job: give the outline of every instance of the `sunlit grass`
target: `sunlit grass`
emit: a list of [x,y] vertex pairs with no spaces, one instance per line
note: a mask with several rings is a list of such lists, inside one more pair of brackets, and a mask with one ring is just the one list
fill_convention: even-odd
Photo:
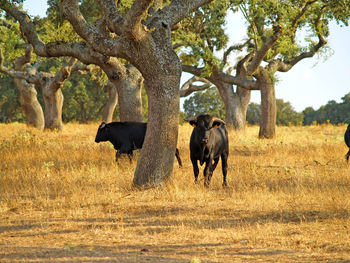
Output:
[[98,124],[81,125],[68,123],[62,133],[37,131],[22,124],[0,124],[0,222],[6,231],[0,231],[0,247],[6,248],[0,257],[11,261],[11,256],[20,254],[19,250],[32,246],[43,250],[53,248],[63,251],[74,248],[80,251],[70,259],[80,260],[93,250],[116,257],[117,252],[138,253],[146,246],[149,256],[190,259],[195,256],[201,259],[221,262],[242,261],[319,261],[350,259],[350,169],[344,158],[347,149],[343,139],[345,126],[328,125],[304,127],[277,127],[277,137],[273,140],[261,140],[257,139],[258,127],[248,127],[245,133],[230,131],[230,150],[227,189],[222,188],[221,163],[216,169],[209,189],[203,188],[202,171],[200,184],[195,185],[189,154],[189,139],[192,127],[186,124],[180,127],[178,145],[183,162],[182,169],[174,162],[173,180],[160,187],[143,191],[133,190],[131,186],[138,153],[131,164],[127,157],[115,164],[115,151],[110,143],[95,144],[94,139]]

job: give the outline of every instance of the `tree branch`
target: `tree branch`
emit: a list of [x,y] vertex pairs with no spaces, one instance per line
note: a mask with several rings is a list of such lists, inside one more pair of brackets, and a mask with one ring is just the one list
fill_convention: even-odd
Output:
[[247,71],[248,75],[253,75],[260,65],[267,53],[273,45],[274,45],[281,35],[281,26],[275,23],[274,28],[274,33],[261,47],[256,53],[252,60],[249,64],[247,68]]
[[227,63],[227,59],[231,52],[235,50],[237,50],[242,51],[242,50],[250,41],[250,39],[247,40],[247,41],[242,44],[233,45],[228,48],[224,53],[223,58],[223,64],[225,65]]
[[76,32],[93,47],[93,49],[103,54],[107,54],[111,56],[120,57],[119,51],[120,49],[120,41],[115,39],[109,39],[104,36],[96,27],[89,24],[85,19],[81,13],[79,9],[78,0],[61,0],[62,6],[62,11],[64,16],[71,24]]
[[124,18],[121,16],[117,8],[114,0],[98,0],[98,2],[101,7],[104,14],[104,17],[108,26],[110,30],[118,35],[121,35],[124,22],[125,22]]
[[214,0],[190,0],[192,1],[184,0],[173,0],[170,5],[167,6],[158,12],[157,16],[158,16],[167,21],[171,28],[172,27],[178,23],[184,18],[192,11],[205,4],[212,2]]
[[[191,78],[183,84],[180,90],[180,97],[185,97],[196,91],[199,91],[204,90],[208,88],[212,85],[207,79],[198,77],[196,76],[194,76]],[[193,85],[194,82],[198,82],[196,81],[204,82],[205,84],[199,86],[197,85]]]
[[138,42],[145,37],[148,33],[145,26],[142,26],[141,21],[143,17],[147,14],[148,10],[151,6],[153,0],[137,0],[139,1],[134,1],[132,6],[126,16],[123,28],[126,36],[131,40],[136,40],[134,41]]
[[309,52],[305,52],[296,57],[292,60],[288,62],[283,62],[282,60],[278,60],[275,62],[279,64],[276,67],[273,63],[270,67],[275,66],[278,71],[282,72],[286,72],[288,71],[299,62],[304,59],[307,58],[313,57],[318,51],[322,47],[327,44],[327,40],[325,39],[320,31],[319,26],[323,13],[321,12],[316,21],[315,24],[316,29],[319,41],[318,42]]

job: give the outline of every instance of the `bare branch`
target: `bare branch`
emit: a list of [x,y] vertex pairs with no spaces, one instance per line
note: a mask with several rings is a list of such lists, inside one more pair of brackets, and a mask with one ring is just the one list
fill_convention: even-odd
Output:
[[233,45],[228,48],[224,53],[223,58],[223,64],[225,65],[227,63],[227,59],[231,52],[235,50],[237,50],[242,51],[242,50],[250,41],[250,39],[247,40],[247,41],[241,44]]
[[[196,91],[199,91],[204,90],[208,88],[212,85],[207,79],[195,76],[194,76],[191,78],[183,84],[180,90],[180,97],[185,97]],[[205,83],[202,85],[194,85],[193,83],[199,81]]]

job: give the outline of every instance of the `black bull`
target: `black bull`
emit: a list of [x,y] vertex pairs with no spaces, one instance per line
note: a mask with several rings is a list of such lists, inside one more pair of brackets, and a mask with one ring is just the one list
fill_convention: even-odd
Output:
[[349,151],[347,152],[346,157],[347,162],[349,161],[350,153],[350,124],[349,124],[346,131],[344,135],[345,142],[348,147],[349,147]]
[[197,183],[199,173],[198,160],[202,166],[205,162],[204,175],[204,185],[208,188],[213,173],[218,163],[220,157],[221,157],[223,177],[223,186],[227,185],[226,177],[227,173],[227,160],[229,152],[228,133],[225,126],[225,122],[220,119],[207,115],[202,115],[185,119],[194,127],[190,141],[190,155],[193,167],[195,179]]
[[[107,124],[103,122],[98,129],[95,140],[96,144],[102,141],[110,141],[113,145],[116,151],[116,160],[117,162],[121,154],[128,154],[130,161],[132,160],[133,150],[141,149],[143,144],[146,132],[147,127],[147,123],[137,122],[112,122]],[[180,167],[182,166],[182,162],[180,156],[179,151],[176,147],[175,155]]]

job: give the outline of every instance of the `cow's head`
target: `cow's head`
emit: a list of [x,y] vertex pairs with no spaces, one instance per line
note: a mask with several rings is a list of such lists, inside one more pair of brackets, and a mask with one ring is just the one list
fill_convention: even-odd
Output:
[[200,116],[186,118],[185,121],[187,121],[195,128],[194,132],[196,133],[197,141],[197,142],[202,144],[203,145],[209,144],[208,143],[212,129],[214,129],[220,127],[220,125],[225,125],[224,121],[220,119],[206,114],[207,115],[198,115]]
[[102,141],[108,141],[109,139],[109,129],[108,125],[104,122],[102,122],[98,129],[95,139],[95,142],[98,143]]

